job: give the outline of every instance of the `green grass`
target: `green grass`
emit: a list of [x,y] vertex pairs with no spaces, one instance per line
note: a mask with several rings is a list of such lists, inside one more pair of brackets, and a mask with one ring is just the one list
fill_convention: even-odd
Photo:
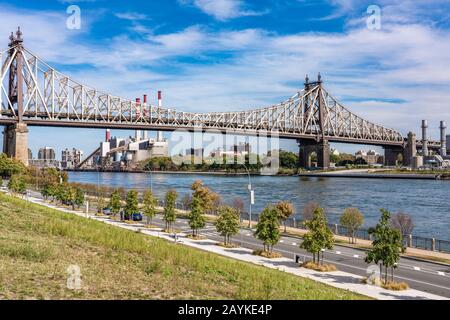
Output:
[[[100,222],[57,211],[2,194],[0,194],[0,299],[365,299],[365,297],[349,292],[285,273],[223,257],[108,225]],[[77,265],[81,268],[82,286],[80,290],[67,289],[66,284],[68,276],[67,269],[71,265]]]

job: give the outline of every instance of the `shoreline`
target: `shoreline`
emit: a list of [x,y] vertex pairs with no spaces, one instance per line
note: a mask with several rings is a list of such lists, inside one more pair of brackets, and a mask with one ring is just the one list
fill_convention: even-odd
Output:
[[339,178],[352,178],[385,179],[404,179],[427,180],[438,180],[434,174],[411,174],[407,173],[403,174],[375,173],[333,173],[324,172],[320,173],[304,173],[296,175],[302,177],[316,177]]

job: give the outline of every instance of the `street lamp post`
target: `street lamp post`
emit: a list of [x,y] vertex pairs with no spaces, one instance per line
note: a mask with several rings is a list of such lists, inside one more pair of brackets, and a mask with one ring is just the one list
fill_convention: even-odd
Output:
[[249,201],[249,222],[248,226],[251,230],[252,224],[251,226],[252,219],[251,221],[252,215],[252,204],[254,200],[254,192],[252,189],[250,174],[249,170],[245,164],[243,164],[243,165],[247,172],[248,176],[248,183]]

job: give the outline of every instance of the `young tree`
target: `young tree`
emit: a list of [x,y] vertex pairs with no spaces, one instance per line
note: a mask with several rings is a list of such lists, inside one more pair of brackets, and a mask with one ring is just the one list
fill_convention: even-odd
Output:
[[279,218],[282,222],[283,220],[284,228],[284,232],[286,232],[286,220],[291,216],[295,214],[295,209],[292,203],[287,201],[281,201],[276,204],[276,209],[278,210]]
[[153,195],[153,193],[149,190],[148,190],[144,192],[143,197],[143,212],[150,220],[150,225],[152,222],[153,217],[157,214],[156,213],[157,200]]
[[399,212],[391,217],[391,226],[398,230],[399,230],[403,237],[407,235],[411,234],[414,228],[414,224],[411,216],[406,213],[400,212]]
[[75,203],[78,208],[84,204],[85,199],[85,195],[83,191],[80,187],[76,187]]
[[361,212],[356,208],[349,207],[351,208],[345,208],[340,218],[340,224],[343,226],[347,228],[349,239],[349,243],[356,243],[355,232],[362,226],[364,222],[364,218]]
[[235,197],[232,201],[232,208],[236,210],[237,214],[238,214],[240,218],[240,216],[244,209],[244,202],[241,197]]
[[201,205],[201,201],[198,197],[194,196],[191,203],[191,210],[188,216],[189,224],[193,232],[192,235],[194,236],[198,236],[198,230],[202,228],[206,225],[206,218],[205,218],[203,209]]
[[215,224],[217,232],[224,237],[224,244],[228,246],[231,242],[231,237],[239,232],[239,216],[236,210],[228,206],[221,206],[219,209],[219,216]]
[[197,197],[200,201],[200,203],[205,213],[206,212],[210,212],[214,211],[214,207],[220,202],[220,196],[217,194],[211,191],[208,187],[204,186],[202,181],[201,180],[197,180],[192,184],[191,188],[193,192],[192,198]]
[[176,220],[176,216],[175,205],[177,197],[177,192],[174,190],[170,190],[166,192],[165,199],[165,204],[163,214],[163,220],[165,221],[166,225],[166,229],[169,233],[172,229],[172,225],[175,221]]
[[13,174],[10,178],[7,186],[9,190],[13,192],[14,193],[18,193],[20,194],[26,191],[26,185],[23,176],[17,174]]
[[124,211],[125,215],[124,219],[131,219],[132,215],[133,214],[139,212],[138,193],[136,190],[131,190],[127,192],[126,201]]
[[263,241],[264,251],[271,253],[273,252],[273,246],[277,244],[280,238],[280,232],[279,228],[280,224],[278,215],[278,211],[273,205],[269,205],[261,212],[259,216],[259,220],[256,226],[256,230],[254,234],[259,240]]
[[391,281],[393,281],[393,274],[398,262],[400,258],[400,254],[404,252],[406,248],[404,247],[401,234],[397,229],[391,227],[389,223],[390,219],[390,212],[381,208],[381,217],[377,225],[370,232],[373,236],[374,239],[372,243],[372,247],[364,260],[368,263],[374,263],[379,264],[381,277],[383,273],[383,266],[385,270],[384,279],[385,285],[388,281],[388,269],[391,268]]
[[308,202],[302,209],[302,217],[303,221],[308,221],[313,219],[314,213],[316,209],[320,208],[320,206],[318,203],[314,202]]
[[303,237],[303,241],[300,245],[300,248],[302,248],[309,252],[313,255],[313,263],[320,264],[320,252],[324,249],[332,249],[334,244],[334,239],[333,235],[331,231],[327,225],[327,221],[326,217],[322,208],[318,208],[314,211],[312,220],[306,221],[306,225],[309,230]]
[[69,185],[71,184],[66,183],[65,188],[66,188],[67,204],[72,206],[72,210],[75,210],[76,191],[76,190],[73,186]]
[[105,202],[106,203],[104,196],[103,198],[103,194],[99,194],[97,198],[97,211],[100,215],[100,213],[103,214],[103,210],[105,206]]
[[111,212],[115,217],[120,212],[122,205],[122,200],[121,195],[119,190],[115,190],[110,196],[109,207],[111,211]]

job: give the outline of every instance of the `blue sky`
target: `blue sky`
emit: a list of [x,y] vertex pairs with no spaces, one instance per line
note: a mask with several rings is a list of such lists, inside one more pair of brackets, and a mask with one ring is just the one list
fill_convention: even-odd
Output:
[[[374,122],[400,130],[404,136],[410,129],[419,134],[420,119],[429,119],[431,136],[438,137],[439,120],[450,122],[450,2],[446,0],[367,1],[363,0],[220,0],[124,1],[91,0],[77,1],[0,1],[0,48],[6,48],[8,34],[20,24],[24,33],[26,46],[53,66],[81,82],[107,92],[132,99],[145,93],[155,100],[157,90],[163,90],[164,104],[180,110],[199,111],[239,110],[270,105],[293,95],[302,85],[306,72],[312,76],[321,71],[329,91],[354,112]],[[64,147],[82,148],[87,153],[96,147],[104,132],[100,130],[41,128],[30,128],[30,146],[35,154],[40,146],[49,145],[55,147],[58,153]],[[66,26],[67,6],[77,4],[81,10],[81,30],[69,30]],[[381,27],[378,31],[367,28],[368,5],[377,4],[381,9]],[[281,147],[295,149],[295,141],[282,141]],[[130,131],[113,131],[113,135],[128,136]],[[360,147],[350,146],[338,146],[342,150],[352,151]]]

